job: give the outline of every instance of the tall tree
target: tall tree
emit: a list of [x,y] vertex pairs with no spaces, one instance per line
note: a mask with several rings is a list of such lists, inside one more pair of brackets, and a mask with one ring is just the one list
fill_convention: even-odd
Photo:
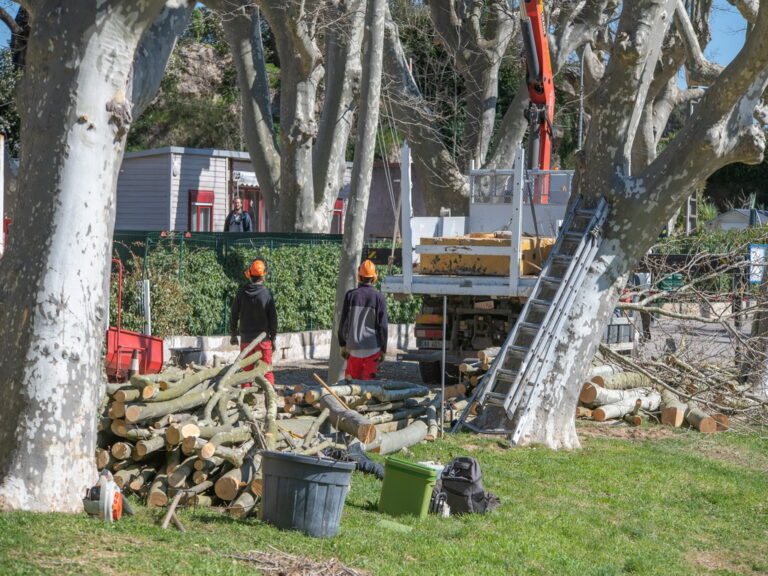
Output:
[[336,289],[336,303],[333,326],[331,352],[328,381],[337,382],[343,377],[342,363],[339,356],[340,347],[336,335],[339,327],[342,307],[346,292],[356,286],[357,282],[356,270],[361,260],[368,206],[379,116],[379,105],[381,90],[384,34],[385,0],[372,0],[366,4],[364,46],[360,112],[357,125],[357,141],[350,185],[350,198],[346,215],[340,268]]
[[[261,0],[255,3],[247,0],[210,0],[206,3],[219,12],[237,66],[248,146],[259,183],[268,205],[270,229],[280,231],[327,232],[330,227],[333,205],[343,182],[346,148],[353,121],[354,99],[359,83],[363,11],[361,0],[339,3],[318,0],[306,3],[289,0]],[[262,40],[261,15],[270,25],[280,63],[280,82],[279,133],[272,121],[270,88],[267,81]]]
[[193,3],[162,0],[103,1],[98,3],[55,0],[24,0],[23,5],[30,14],[31,33],[26,53],[26,69],[21,87],[19,112],[24,143],[20,160],[19,195],[26,200],[15,208],[15,227],[25,233],[14,240],[0,262],[0,336],[4,344],[0,352],[0,388],[5,396],[0,411],[0,510],[80,511],[83,490],[95,480],[94,453],[97,410],[103,391],[102,346],[107,320],[109,267],[115,212],[115,188],[127,131],[140,108],[134,104],[149,101],[158,81],[178,29],[176,25]]
[[[762,161],[765,145],[765,109],[762,99],[768,80],[768,3],[759,3],[745,46],[729,66],[709,79],[707,88],[676,136],[661,153],[642,154],[645,161],[637,161],[638,139],[642,137],[643,123],[653,116],[648,109],[666,89],[668,83],[654,80],[665,73],[669,34],[683,34],[680,18],[685,10],[682,0],[641,0],[623,4],[615,32],[606,46],[592,45],[595,88],[591,110],[592,118],[574,182],[574,193],[593,203],[605,196],[610,206],[608,219],[598,237],[598,254],[587,270],[585,282],[575,295],[562,329],[556,334],[555,350],[537,381],[543,392],[530,406],[531,416],[521,425],[522,443],[540,443],[555,447],[578,447],[573,416],[581,383],[599,342],[599,338],[630,272],[655,240],[662,226],[714,170],[733,162],[753,163]],[[685,66],[690,69],[704,64],[698,42],[686,49]],[[685,42],[693,42],[694,36],[689,35]]]

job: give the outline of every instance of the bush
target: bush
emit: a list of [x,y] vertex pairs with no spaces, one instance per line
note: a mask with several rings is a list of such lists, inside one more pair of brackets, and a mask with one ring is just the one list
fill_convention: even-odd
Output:
[[[230,304],[239,287],[246,282],[243,272],[255,258],[264,258],[268,264],[267,287],[273,292],[276,302],[280,332],[327,329],[332,328],[341,246],[333,243],[270,246],[259,248],[234,247],[222,252],[209,248],[188,249],[188,244],[170,239],[161,241],[144,258],[144,244],[133,244],[127,251],[130,255],[124,262],[122,328],[140,331],[143,324],[141,291],[143,278],[149,278],[151,285],[153,333],[160,336],[177,335],[220,335],[228,333]],[[409,296],[405,302],[399,302],[387,295],[390,323],[411,323],[420,306],[420,298]],[[116,322],[117,300],[116,277],[112,276],[110,321],[113,326]],[[380,281],[384,278],[382,266]]]

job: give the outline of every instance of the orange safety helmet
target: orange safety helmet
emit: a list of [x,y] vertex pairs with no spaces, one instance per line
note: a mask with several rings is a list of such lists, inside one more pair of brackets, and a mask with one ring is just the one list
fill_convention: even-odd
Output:
[[376,268],[374,264],[371,260],[364,260],[361,264],[358,270],[358,278],[359,282],[363,282],[367,278],[372,278],[372,282],[375,283],[378,277],[377,278]]
[[255,259],[248,268],[245,272],[245,276],[250,280],[256,277],[262,277],[266,275],[266,264],[264,260],[260,259]]

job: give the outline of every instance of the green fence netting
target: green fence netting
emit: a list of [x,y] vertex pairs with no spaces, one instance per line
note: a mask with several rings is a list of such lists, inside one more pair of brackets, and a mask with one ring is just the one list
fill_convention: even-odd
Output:
[[[336,284],[341,250],[342,235],[254,233],[173,233],[121,231],[115,233],[113,257],[121,261],[125,270],[122,288],[122,328],[139,331],[144,323],[142,289],[144,279],[149,280],[151,300],[152,333],[161,336],[185,334],[202,336],[228,334],[230,300],[244,280],[243,271],[255,257],[266,258],[269,268],[267,284],[275,296],[280,332],[327,329],[332,326]],[[404,302],[390,300],[390,317],[392,322],[411,322],[419,304],[418,299],[411,298]],[[111,323],[116,323],[117,301],[117,280],[113,274],[112,290]]]

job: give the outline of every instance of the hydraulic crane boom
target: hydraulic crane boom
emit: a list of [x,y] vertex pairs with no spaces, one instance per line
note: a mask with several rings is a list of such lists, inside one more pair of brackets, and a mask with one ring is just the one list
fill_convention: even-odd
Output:
[[[532,169],[549,170],[551,161],[552,131],[555,98],[547,31],[544,19],[543,0],[523,0],[520,11],[521,25],[527,70],[527,83],[530,102],[525,114],[529,124],[529,138],[528,167]],[[549,199],[548,179],[544,178],[536,190],[534,200],[537,203],[547,204]]]

